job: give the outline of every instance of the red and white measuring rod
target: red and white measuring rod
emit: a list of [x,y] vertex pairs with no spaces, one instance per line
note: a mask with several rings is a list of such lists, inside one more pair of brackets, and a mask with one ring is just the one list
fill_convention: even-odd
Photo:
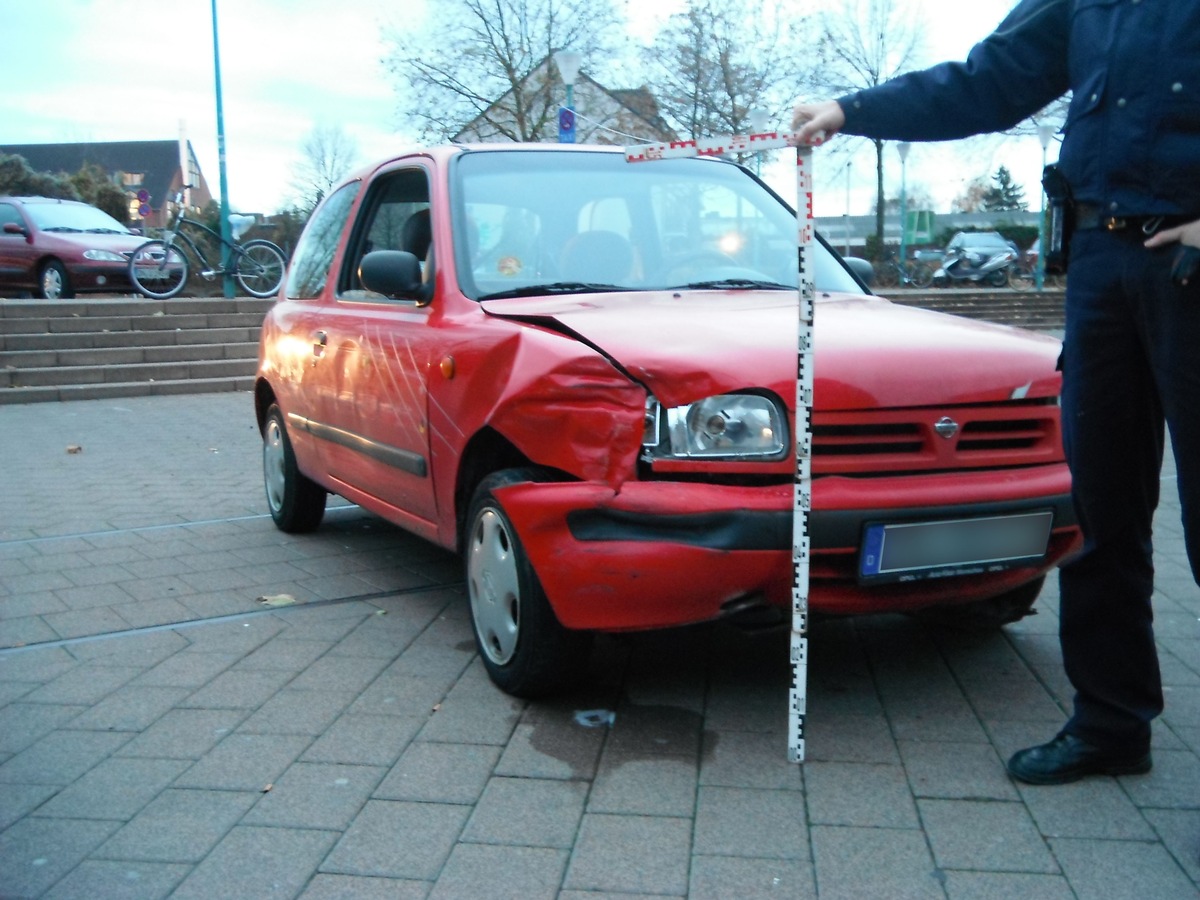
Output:
[[797,149],[796,207],[797,211],[798,291],[797,375],[795,413],[795,471],[793,501],[793,548],[792,621],[790,656],[793,674],[789,698],[788,760],[802,763],[805,756],[805,734],[807,698],[807,643],[810,552],[809,513],[811,509],[811,426],[813,387],[813,312],[815,293],[812,262],[813,222],[812,187],[812,149],[791,133],[770,132],[756,134],[633,146],[625,148],[627,162],[641,162],[675,158],[740,154],[791,146]]

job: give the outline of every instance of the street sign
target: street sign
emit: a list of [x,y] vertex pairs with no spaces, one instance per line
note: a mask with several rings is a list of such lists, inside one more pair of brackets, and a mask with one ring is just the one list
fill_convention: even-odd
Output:
[[559,137],[559,143],[575,143],[575,133],[576,119],[574,110],[568,107],[562,107],[559,111],[558,119]]

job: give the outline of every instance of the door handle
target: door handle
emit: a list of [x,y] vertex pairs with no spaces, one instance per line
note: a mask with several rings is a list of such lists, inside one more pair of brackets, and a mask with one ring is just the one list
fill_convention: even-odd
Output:
[[327,344],[327,334],[323,331],[317,331],[312,334],[313,348],[313,357],[320,358],[324,356]]

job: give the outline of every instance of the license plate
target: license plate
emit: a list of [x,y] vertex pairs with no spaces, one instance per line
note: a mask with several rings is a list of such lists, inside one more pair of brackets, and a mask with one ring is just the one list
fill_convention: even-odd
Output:
[[1048,544],[1053,518],[1052,510],[1043,510],[1019,514],[931,521],[897,523],[871,523],[866,526],[861,549],[859,574],[861,579],[903,581],[991,572],[1034,562],[1044,556]]

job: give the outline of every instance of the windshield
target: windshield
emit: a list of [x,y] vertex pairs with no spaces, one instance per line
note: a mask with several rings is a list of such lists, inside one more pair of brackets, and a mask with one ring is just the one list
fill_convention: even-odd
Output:
[[[586,291],[739,288],[797,290],[796,218],[790,209],[742,167],[713,159],[683,159],[630,164],[618,153],[549,150],[544,152],[468,152],[459,157],[455,171],[454,224],[459,279],[464,292],[475,299]],[[863,292],[831,251],[814,244],[814,274],[818,291]]]
[[129,230],[112,217],[98,209],[89,205],[71,202],[51,203],[26,203],[24,209],[40,231],[107,233],[132,234]]

